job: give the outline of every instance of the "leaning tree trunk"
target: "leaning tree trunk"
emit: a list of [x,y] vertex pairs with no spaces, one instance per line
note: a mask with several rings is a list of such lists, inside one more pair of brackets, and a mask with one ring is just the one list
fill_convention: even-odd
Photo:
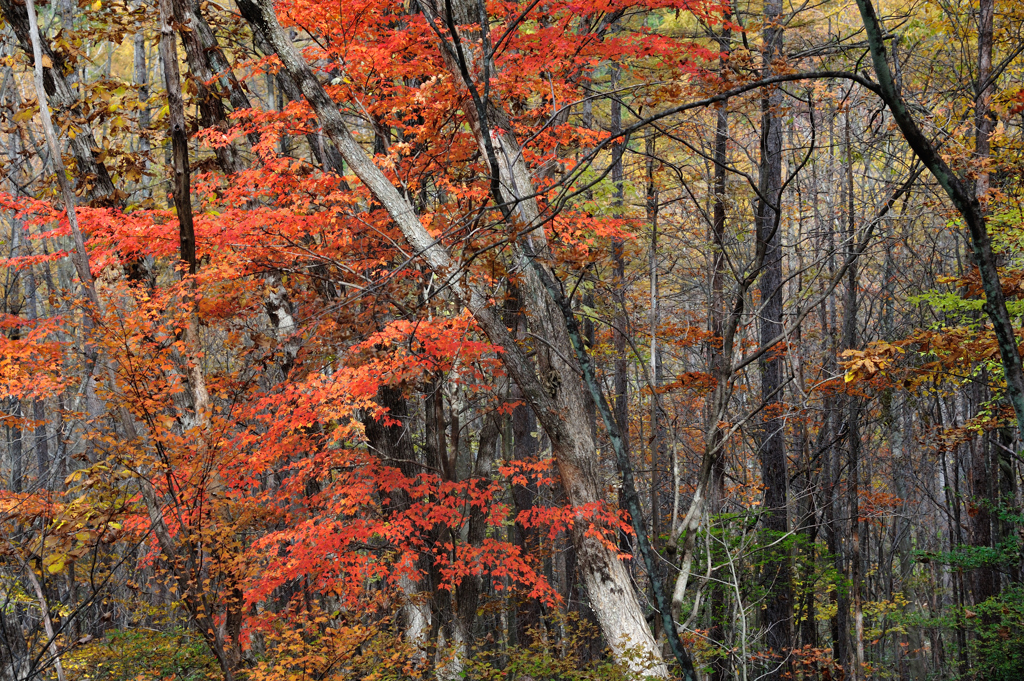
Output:
[[[300,89],[347,164],[396,223],[411,247],[423,258],[457,300],[467,306],[490,341],[504,348],[501,359],[551,440],[553,451],[570,503],[577,507],[603,501],[597,467],[595,441],[590,426],[587,392],[579,376],[579,367],[572,360],[572,347],[559,311],[535,269],[526,266],[522,280],[524,305],[532,321],[539,326],[546,343],[560,351],[552,354],[551,369],[560,384],[553,390],[550,376],[545,387],[527,355],[516,344],[488,293],[464,282],[449,251],[426,231],[408,200],[382,173],[351,134],[336,104],[331,100],[300,53],[285,36],[269,0],[259,2],[259,15],[252,19],[280,57],[283,66]],[[586,532],[585,522],[573,529],[578,564],[601,628],[616,658],[639,670],[664,677],[668,674],[624,566],[614,551]],[[530,177],[509,133],[493,135],[511,161],[493,181],[500,183],[502,177],[513,179],[504,186],[530,187]],[[524,225],[539,225],[536,201],[524,199],[517,204]],[[526,238],[543,248],[543,233],[538,229]],[[471,118],[471,123],[478,134],[485,122]],[[652,669],[643,658],[656,661]],[[636,658],[629,651],[639,652]]]

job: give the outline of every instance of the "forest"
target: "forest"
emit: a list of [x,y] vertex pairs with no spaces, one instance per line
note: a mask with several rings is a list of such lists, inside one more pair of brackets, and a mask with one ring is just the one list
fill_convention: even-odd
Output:
[[0,679],[13,681],[812,681],[1024,680],[1024,7],[1012,0],[13,0],[0,3]]

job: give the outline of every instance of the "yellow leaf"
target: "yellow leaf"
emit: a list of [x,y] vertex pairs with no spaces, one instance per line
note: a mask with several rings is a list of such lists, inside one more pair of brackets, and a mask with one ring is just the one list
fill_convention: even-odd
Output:
[[845,382],[850,382],[854,380],[855,376],[856,375],[852,372],[847,372],[845,375]]
[[62,554],[57,554],[46,557],[48,558],[43,561],[47,563],[46,568],[50,574],[56,574],[65,568],[66,557]]

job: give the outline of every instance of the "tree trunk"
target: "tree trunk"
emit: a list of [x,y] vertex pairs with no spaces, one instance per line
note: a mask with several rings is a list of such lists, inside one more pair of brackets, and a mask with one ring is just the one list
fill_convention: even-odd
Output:
[[[711,276],[711,299],[709,309],[709,329],[712,339],[709,345],[708,366],[718,382],[726,380],[730,358],[724,356],[724,348],[718,344],[723,341],[724,289],[726,271],[725,232],[727,215],[726,192],[729,129],[728,116],[728,101],[720,104],[716,110],[716,126],[714,156],[714,198],[711,231],[712,255]],[[711,623],[709,635],[714,645],[721,651],[726,650],[727,584],[715,580],[711,587],[710,609]],[[709,488],[708,513],[712,517],[722,512],[725,492],[725,466],[724,453],[718,451],[714,461]],[[716,453],[723,445],[723,434],[718,424],[720,416],[715,397],[722,389],[709,395],[705,431],[710,433],[709,446]],[[712,681],[725,681],[731,666],[729,655],[719,654],[712,659]],[[719,46],[723,55],[720,66],[722,73],[728,68],[728,58],[731,42],[731,30],[725,29],[719,39]],[[725,20],[731,19],[731,13],[727,10]]]
[[[867,536],[859,517],[860,461],[861,438],[860,431],[860,403],[857,395],[846,395],[846,433],[848,457],[848,506],[850,514],[852,555],[850,565],[850,573],[854,614],[856,659],[846,671],[854,681],[860,680],[865,664],[863,639],[864,631],[862,599],[862,566],[864,558],[864,546]],[[857,348],[858,270],[855,260],[847,270],[843,323],[843,345],[846,350]],[[854,202],[853,162],[850,135],[850,116],[847,112],[844,131],[847,168],[846,181],[842,195],[846,199],[847,229],[844,238],[848,259],[854,254],[856,246],[856,232]]]
[[[778,110],[782,103],[782,91],[775,89],[766,91],[762,98],[762,128],[758,210],[756,230],[758,242],[764,245],[764,258],[759,284],[761,298],[759,333],[761,344],[766,346],[783,332],[782,254],[781,237],[781,193],[782,131]],[[787,467],[784,435],[785,421],[781,416],[784,360],[775,353],[767,353],[760,358],[762,417],[757,439],[764,494],[762,518],[768,541],[778,541],[788,532]],[[769,551],[764,560],[762,583],[766,591],[763,621],[768,649],[775,658],[766,671],[769,679],[780,679],[789,667],[788,660],[791,650],[791,590],[788,551],[781,547]],[[769,78],[775,71],[775,59],[782,59],[782,0],[767,0],[764,6],[763,55],[763,75]]]
[[[376,401],[382,407],[387,409],[388,418],[399,422],[386,425],[374,418],[368,417],[363,420],[366,435],[369,446],[386,465],[397,467],[408,479],[414,479],[420,472],[409,426],[408,402],[399,388],[383,384],[378,390]],[[417,650],[415,657],[417,662],[424,661],[431,621],[431,612],[421,582],[405,576],[399,583],[405,597],[401,618],[405,642]],[[410,506],[410,500],[405,490],[394,490],[390,496],[392,512],[406,511]],[[417,560],[416,569],[425,574],[429,569],[426,558],[421,555]]]
[[[982,213],[987,213],[987,194],[990,187],[990,177],[987,166],[991,153],[990,139],[994,129],[995,117],[991,109],[991,101],[995,90],[994,83],[989,82],[992,72],[994,0],[979,0],[978,69],[977,73],[975,109],[975,161],[978,166],[975,184],[975,195]],[[990,466],[990,436],[986,435],[981,442],[974,442],[972,449],[972,480],[973,510],[971,539],[974,545],[981,548],[990,548],[992,544],[991,529],[992,523],[990,510],[996,498],[993,487]],[[975,571],[975,602],[979,603],[997,594],[999,590],[998,575],[992,567],[983,567]]]
[[[497,456],[497,442],[500,432],[500,415],[493,413],[488,413],[482,417],[484,421],[479,434],[476,460],[472,473],[474,485],[487,485],[490,481],[493,466]],[[456,617],[462,640],[468,643],[472,641],[472,630],[476,620],[479,601],[484,585],[484,577],[477,575],[463,579],[456,591]],[[468,523],[467,542],[470,546],[479,547],[485,538],[488,530],[487,513],[478,506],[472,506]]]
[[[628,360],[627,337],[629,321],[626,307],[627,301],[626,292],[624,242],[615,237],[612,241],[612,286],[611,297],[614,307],[613,322],[613,406],[615,420],[625,448],[629,450],[629,421]],[[613,145],[611,174],[614,190],[611,210],[617,216],[621,215],[624,205],[624,182],[622,159],[624,148],[622,142]],[[618,135],[621,131],[621,102],[614,94],[611,103],[611,134]],[[618,82],[618,69],[612,65],[610,82],[611,88],[615,92]],[[629,539],[620,535],[620,543],[623,553],[630,553]],[[620,509],[628,511],[621,497],[622,491],[620,487]]]
[[[908,613],[913,614],[919,613],[918,597],[913,583],[915,562],[912,555],[912,545],[911,541],[912,525],[909,519],[907,504],[895,518],[896,550],[898,555],[900,575],[900,588],[908,604]],[[902,499],[908,499],[907,481],[912,478],[912,460],[908,446],[909,438],[905,437],[904,429],[907,424],[904,416],[905,406],[902,396],[892,411],[890,435],[894,461],[894,488],[898,497]],[[907,661],[908,673],[906,677],[911,681],[924,681],[927,671],[923,639],[920,626],[912,623],[907,628],[906,639],[907,647],[903,655]]]
[[190,174],[187,133],[180,82],[174,31],[172,23],[173,12],[169,0],[160,0],[161,29],[160,52],[169,109],[169,129],[172,146],[173,166],[173,198],[179,224],[179,255],[181,262],[187,264],[189,274],[195,274],[197,269],[196,248],[190,192]]
[[[513,439],[513,455],[515,460],[525,462],[537,458],[539,442],[534,434],[537,429],[537,422],[529,405],[521,404],[513,410],[511,427]],[[529,599],[516,610],[516,637],[518,645],[527,646],[533,642],[532,634],[540,626],[541,614],[540,602],[536,599]],[[528,479],[525,484],[512,484],[512,496],[517,514],[532,510],[538,496],[537,483]],[[538,529],[516,522],[514,526],[514,534],[515,544],[523,550],[524,555],[535,555],[539,547]]]
[[[998,501],[1000,508],[1007,510],[1017,507],[1017,482],[1018,478],[1016,461],[1014,457],[1015,449],[1015,443],[1012,431],[1004,428],[998,431],[996,445],[997,449],[998,481]],[[1013,541],[1016,533],[1015,524],[1009,520],[1001,518],[997,524],[997,540],[1000,544],[1006,541]],[[1018,583],[1021,579],[1019,563],[1008,567],[1007,580]]]
[[[53,489],[57,480],[50,480],[50,460],[45,403],[42,398],[37,398],[32,401],[32,417],[36,424],[34,431],[34,444],[38,477],[40,489]],[[20,276],[24,282],[27,320],[34,323],[39,317],[37,289],[33,268],[29,265]],[[15,229],[24,230],[24,226],[21,220],[15,220]]]
[[645,136],[646,171],[645,202],[648,223],[651,230],[651,238],[649,259],[650,307],[650,353],[651,377],[653,381],[650,409],[651,430],[650,439],[651,480],[650,491],[650,502],[652,535],[655,549],[659,550],[665,546],[662,538],[665,534],[663,497],[664,475],[666,470],[665,425],[669,419],[664,410],[661,397],[658,391],[663,382],[663,369],[662,350],[659,342],[660,308],[658,235],[658,194],[655,182],[655,156],[656,140],[652,129]]

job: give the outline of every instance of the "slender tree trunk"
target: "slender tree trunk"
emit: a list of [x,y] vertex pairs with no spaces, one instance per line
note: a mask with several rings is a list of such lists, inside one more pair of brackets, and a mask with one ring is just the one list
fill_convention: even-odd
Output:
[[[909,492],[907,483],[912,477],[912,460],[909,450],[910,439],[904,435],[908,423],[904,413],[906,408],[904,400],[901,396],[892,411],[890,437],[894,461],[893,468],[894,488],[898,497],[902,499],[909,499]],[[915,614],[920,612],[914,579],[914,570],[915,562],[912,555],[912,533],[913,527],[908,516],[908,504],[904,501],[904,506],[896,517],[895,535],[900,574],[900,589],[908,603],[908,613]],[[907,677],[911,681],[923,681],[926,677],[926,664],[924,646],[920,626],[912,624],[907,627],[906,640],[907,646],[903,656],[907,660],[908,672]]]
[[[611,297],[614,302],[613,328],[613,346],[614,350],[613,369],[613,406],[615,419],[625,447],[629,448],[629,388],[628,384],[629,350],[627,346],[627,338],[629,321],[627,309],[624,242],[617,238],[612,240],[612,286]],[[619,217],[624,209],[624,179],[622,157],[624,149],[620,143],[613,146],[611,175],[614,191],[612,202],[612,212]],[[621,104],[617,95],[613,95],[610,113],[612,134],[617,135],[621,130]],[[611,89],[615,91],[618,84],[618,69],[613,64],[610,81]],[[624,536],[619,539],[624,553],[630,553],[629,540]],[[620,508],[626,509],[620,489]]]
[[[998,502],[1001,509],[1009,510],[1017,507],[1017,466],[1014,455],[1016,444],[1011,430],[1004,428],[998,431],[996,444],[997,450],[996,458],[998,467]],[[1000,544],[1006,541],[1012,541],[1016,530],[1014,523],[1001,518],[997,524],[997,540]],[[1009,566],[1006,580],[1018,583],[1021,579],[1019,564]]]
[[[529,405],[521,404],[513,410],[512,417],[513,454],[515,461],[527,462],[537,458],[539,442],[535,434],[538,427],[536,419]],[[525,646],[532,642],[534,633],[540,625],[541,615],[540,602],[536,599],[529,599],[516,611],[516,635],[518,644]],[[517,514],[532,511],[538,496],[536,481],[529,480],[524,484],[512,484],[512,496]],[[525,555],[535,555],[539,547],[539,538],[536,528],[517,522],[514,527],[516,545],[520,547]]]
[[[133,37],[133,77],[137,90],[138,100],[143,103],[139,109],[139,126],[141,133],[139,137],[139,151],[144,164],[144,172],[149,170],[149,157],[151,146],[148,134],[151,124],[151,109],[148,102],[150,96],[149,79],[149,67],[147,63],[147,49],[145,31],[140,28]],[[152,195],[151,189],[146,185],[141,194],[144,199],[150,199]],[[134,279],[142,276],[142,272],[135,272]],[[149,283],[150,287],[155,286],[155,281]],[[151,267],[147,270],[152,271]]]
[[799,646],[818,648],[816,610],[816,582],[814,573],[816,569],[817,557],[815,549],[819,521],[814,497],[815,493],[815,486],[812,480],[810,468],[810,453],[805,450],[809,446],[806,433],[802,433],[801,457],[807,469],[800,474],[799,525],[797,532],[804,537],[799,547],[807,553],[808,567],[803,571],[806,577],[805,584],[800,595],[801,604],[794,604],[801,610]]
[[[5,424],[6,428],[11,467],[10,489],[15,492],[21,492],[24,487],[26,468],[24,452],[24,432],[21,426],[23,415],[21,400],[17,397],[11,396],[3,400],[10,403],[9,416],[11,421]],[[24,284],[26,315],[31,322],[36,319],[34,278],[30,267],[23,273],[14,268],[12,279],[5,293],[5,312],[12,312],[20,308],[20,284]],[[10,257],[15,258],[23,255],[22,248],[28,253],[28,245],[24,243],[26,235],[23,224],[23,220],[15,216],[12,222]],[[45,485],[47,457],[40,456],[39,443],[37,438],[36,449],[40,484]],[[9,135],[8,158],[13,159],[19,158],[18,135]],[[14,178],[20,168],[16,166],[10,173],[10,181],[15,194],[17,190],[17,183]],[[41,411],[42,400],[33,400],[33,418]],[[45,436],[45,422],[36,427],[36,437],[41,427],[43,435],[42,446],[46,447]],[[14,327],[11,331],[11,340],[18,340],[20,336],[20,328]]]
[[991,106],[996,84],[990,81],[992,74],[993,30],[995,0],[979,0],[978,66],[975,87],[975,161],[977,165],[975,187],[975,196],[978,201],[980,210],[984,212],[987,206],[987,193],[990,187],[990,176],[988,165],[991,153],[991,136],[995,126],[996,118]]
[[[825,398],[825,426],[833,446],[828,447],[827,462],[829,479],[828,502],[825,509],[827,546],[837,575],[846,575],[845,542],[847,533],[843,513],[841,489],[843,468],[842,449],[838,444],[842,438],[842,402],[838,397],[830,395]],[[840,584],[830,595],[837,611],[830,622],[834,658],[845,670],[850,665],[849,615],[850,607],[849,591]],[[827,377],[840,375],[837,360],[842,340],[837,320],[836,296],[831,294],[823,304],[821,311],[821,323],[827,339],[824,366]],[[815,202],[817,229],[823,235],[830,280],[834,280],[836,273],[836,257],[835,230],[823,220]],[[827,114],[829,148],[827,174],[829,187],[834,179],[835,139],[835,123],[836,113],[834,105]],[[834,211],[830,190],[826,190],[825,203],[830,217]]]
[[[484,421],[479,434],[476,459],[472,472],[473,484],[486,486],[490,481],[493,466],[497,457],[497,441],[500,433],[499,416],[492,413],[482,417]],[[466,642],[463,655],[472,641],[472,633],[484,584],[484,578],[480,576],[472,576],[464,579],[457,589],[456,614],[461,639]],[[470,511],[466,541],[468,545],[478,548],[485,538],[488,530],[487,513],[478,506],[473,506]]]
[[19,554],[15,552],[25,571],[36,597],[47,638],[47,648],[52,660],[58,681],[66,681],[66,677],[57,643],[57,631],[54,627],[45,592],[42,585],[30,566],[24,563]]
[[[726,380],[731,359],[724,356],[724,348],[718,344],[723,342],[724,290],[726,272],[725,235],[727,212],[727,196],[726,189],[729,130],[727,100],[716,109],[716,124],[714,154],[714,198],[711,231],[712,252],[711,277],[711,293],[709,327],[712,339],[709,345],[709,367],[719,383]],[[727,585],[716,580],[712,585],[710,638],[720,651],[726,649]],[[725,493],[725,463],[724,452],[715,456],[709,488],[708,513],[712,517],[722,512]],[[723,447],[723,434],[719,425],[719,405],[714,404],[716,391],[708,398],[706,431],[711,433],[708,445],[715,451]],[[731,666],[730,655],[718,654],[712,660],[712,681],[725,681]],[[732,31],[725,29],[719,39],[720,50],[723,54],[719,68],[724,72],[727,68]],[[725,19],[730,19],[731,12],[727,12]]]
[[662,538],[665,534],[663,496],[664,477],[666,470],[665,424],[668,420],[663,408],[662,399],[658,391],[663,381],[662,349],[659,343],[660,307],[659,258],[658,192],[655,180],[656,139],[653,130],[649,130],[645,136],[646,173],[645,192],[646,217],[651,230],[649,262],[650,308],[650,353],[651,377],[654,382],[650,406],[651,431],[650,440],[651,481],[650,498],[652,536],[656,551],[662,549],[665,543]]
[[24,487],[24,469],[23,432],[20,426],[20,422],[23,417],[20,400],[16,398],[10,398],[6,400],[9,405],[6,411],[11,423],[6,424],[7,442],[11,465],[11,477],[9,485],[10,490],[17,493],[22,492]]
[[[32,401],[32,417],[36,424],[34,428],[34,446],[39,484],[41,489],[52,489],[57,481],[50,479],[50,460],[45,403],[42,398],[37,398]],[[33,269],[30,265],[22,273],[21,277],[24,283],[27,319],[31,322],[38,320],[39,316],[36,281]],[[15,220],[15,229],[24,229],[22,222]]]
[[[863,598],[862,571],[867,533],[859,518],[860,470],[861,437],[860,432],[860,403],[857,396],[849,394],[846,398],[849,490],[848,503],[851,527],[851,585],[853,598],[856,660],[848,671],[850,677],[856,681],[861,678],[865,663],[863,642],[864,628],[862,602]],[[845,118],[844,135],[845,139],[846,171],[843,195],[846,200],[847,228],[844,237],[848,259],[853,256],[856,246],[856,234],[850,117],[848,112]],[[857,296],[858,280],[858,267],[855,261],[847,270],[843,326],[843,347],[854,350],[857,346],[858,300]]]
[[[991,103],[995,88],[994,83],[989,82],[992,72],[994,0],[979,0],[978,63],[975,108],[975,161],[978,166],[976,171],[975,194],[981,213],[987,213],[987,196],[990,186],[990,176],[987,165],[990,159],[991,149],[990,139],[994,129],[995,117],[991,109]],[[991,530],[992,522],[990,509],[996,498],[991,481],[989,440],[986,435],[983,442],[975,443],[972,449],[972,492],[974,499],[974,514],[972,518],[972,544],[982,548],[989,548],[992,544]],[[998,575],[993,568],[984,567],[977,570],[975,577],[976,582],[975,601],[981,602],[997,594],[999,590]]]
[[[783,295],[782,287],[781,196],[782,131],[779,110],[782,103],[782,91],[777,89],[766,91],[762,98],[761,157],[756,237],[764,248],[764,261],[759,282],[761,305],[759,312],[759,332],[761,344],[768,344],[782,333]],[[759,360],[761,380],[761,400],[764,406],[757,442],[764,491],[763,522],[769,542],[780,540],[788,531],[787,486],[788,482],[785,443],[785,420],[781,417],[784,362],[776,353],[768,353]],[[788,661],[792,645],[791,624],[791,590],[788,551],[781,547],[766,556],[762,576],[762,583],[767,593],[763,616],[767,646],[776,659],[768,668],[768,679],[780,679],[789,666]],[[783,58],[782,49],[783,34],[781,0],[767,0],[764,5],[763,54],[763,74],[766,78],[775,72],[775,60]]]
[[169,108],[169,129],[172,145],[173,167],[173,198],[179,224],[179,256],[181,261],[187,265],[189,274],[195,274],[197,269],[196,248],[190,192],[190,173],[187,134],[172,18],[173,12],[168,0],[160,0],[161,30],[160,51]]
[[[198,271],[197,248],[193,220],[187,131],[179,71],[171,0],[160,0],[160,53],[168,105],[168,123],[172,146],[173,198],[179,225],[179,258],[191,276]],[[217,541],[206,548],[217,561],[220,575],[225,581],[217,608],[222,614],[215,630],[203,633],[221,666],[225,681],[235,681],[242,662],[241,638],[244,596],[232,573],[230,551]],[[192,399],[192,427],[195,432],[195,455],[202,460],[208,456],[206,440],[211,410],[201,358],[197,315],[193,311],[184,330],[186,371]],[[226,491],[215,461],[203,461],[210,468],[205,491],[211,501],[208,519],[213,527],[230,524],[231,520],[217,506],[217,498],[223,496]],[[163,547],[168,551],[167,560],[178,561],[180,551],[172,545]],[[192,605],[193,613],[205,606]],[[191,282],[184,290],[194,292]],[[205,600],[205,594],[197,594],[196,599]],[[190,577],[195,578],[199,573],[192,573]],[[195,550],[188,546],[184,551]],[[151,517],[155,509],[150,509]]]
[[[462,639],[455,612],[455,600],[451,591],[440,587],[443,577],[439,562],[428,558],[427,571],[429,578],[428,587],[431,598],[431,629],[429,640],[433,648],[432,662],[436,665],[435,673],[440,681],[457,678],[462,672],[461,656],[466,642]],[[435,375],[425,384],[424,417],[426,445],[426,461],[428,469],[437,472],[442,481],[448,482],[456,480],[449,456],[448,423],[445,414],[443,377]],[[435,525],[428,530],[428,542],[433,546],[454,545],[453,529],[445,525]]]

